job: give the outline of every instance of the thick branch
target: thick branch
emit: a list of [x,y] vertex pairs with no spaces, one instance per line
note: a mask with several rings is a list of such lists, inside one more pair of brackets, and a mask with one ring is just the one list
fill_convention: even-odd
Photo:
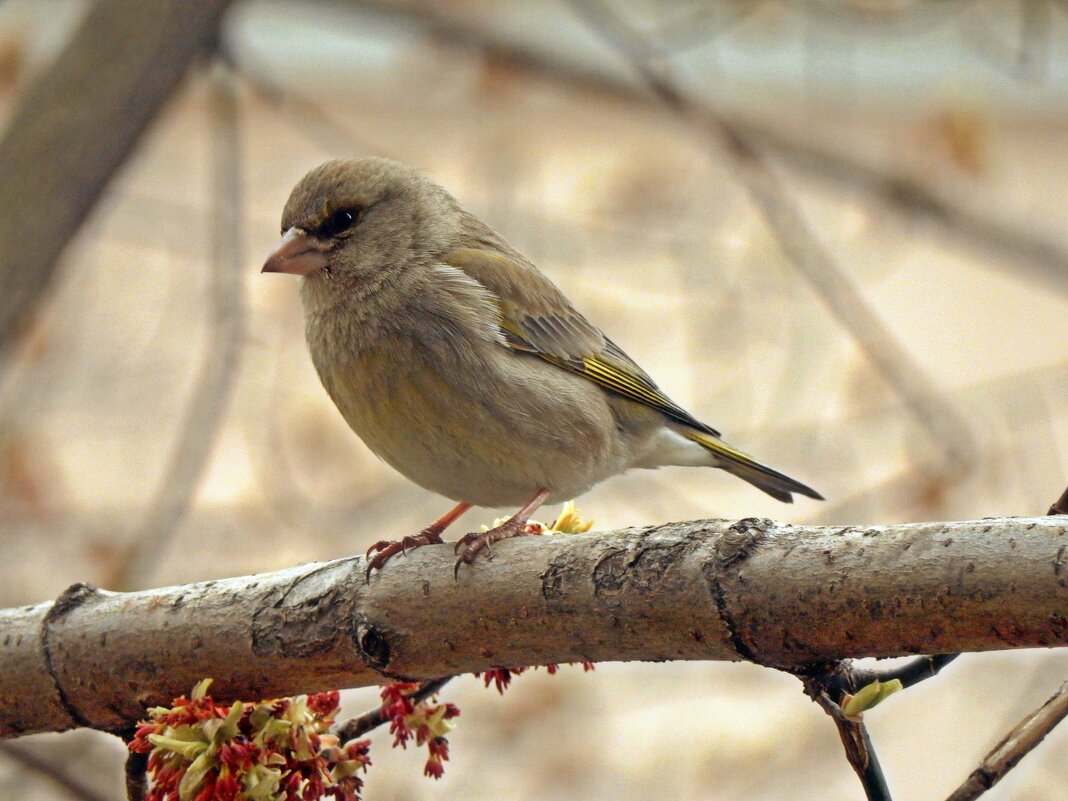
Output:
[[0,207],[5,211],[0,217],[0,351],[9,342],[48,286],[60,254],[94,204],[106,184],[183,75],[193,58],[211,41],[229,0],[205,0],[193,4],[176,0],[96,0],[71,43],[27,93],[0,144]]
[[748,660],[789,669],[851,657],[1068,645],[1068,520],[1044,517],[861,528],[786,526],[766,520],[702,521],[602,533],[521,538],[494,546],[495,559],[465,567],[454,581],[451,546],[426,547],[392,561],[366,584],[362,557],[278,572],[121,595],[78,584],[53,603],[0,611],[0,737],[83,725],[118,731],[129,727],[146,705],[167,701],[209,675],[220,697],[248,699],[380,683],[387,678],[431,678],[496,667],[578,661],[647,660]]

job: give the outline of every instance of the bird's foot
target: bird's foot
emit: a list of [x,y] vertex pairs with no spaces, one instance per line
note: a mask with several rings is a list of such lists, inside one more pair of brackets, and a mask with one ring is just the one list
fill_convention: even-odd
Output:
[[471,564],[479,552],[485,550],[488,558],[492,558],[492,552],[489,547],[493,543],[506,539],[518,536],[524,536],[535,532],[527,530],[527,518],[515,516],[484,532],[472,532],[465,535],[455,543],[455,551],[459,552],[459,557],[454,564],[454,576],[458,574],[458,570],[462,564]]
[[433,525],[422,530],[419,534],[406,536],[399,540],[380,540],[369,547],[366,553],[368,561],[365,578],[368,582],[373,570],[381,569],[390,558],[399,553],[406,555],[409,549],[414,549],[426,545],[443,543],[440,529]]

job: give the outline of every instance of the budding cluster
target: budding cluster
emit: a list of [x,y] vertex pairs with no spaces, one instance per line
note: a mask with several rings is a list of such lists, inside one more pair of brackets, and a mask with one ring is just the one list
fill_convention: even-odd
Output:
[[452,703],[434,704],[428,700],[414,701],[412,696],[420,687],[419,683],[397,682],[384,687],[381,692],[383,716],[390,721],[390,732],[394,737],[393,746],[406,748],[408,741],[414,739],[417,746],[427,745],[428,758],[424,768],[424,775],[437,779],[444,774],[443,762],[448,760],[448,742],[445,736],[455,725],[450,721],[461,713],[458,707]]
[[368,740],[341,742],[328,732],[339,708],[338,691],[252,703],[235,702],[230,706],[217,704],[207,693],[210,678],[198,683],[189,697],[177,697],[171,706],[148,709],[148,720],[139,725],[129,747],[132,752],[149,754],[148,772],[153,782],[146,801],[310,801],[323,798],[357,801],[363,783],[358,774],[369,766]]

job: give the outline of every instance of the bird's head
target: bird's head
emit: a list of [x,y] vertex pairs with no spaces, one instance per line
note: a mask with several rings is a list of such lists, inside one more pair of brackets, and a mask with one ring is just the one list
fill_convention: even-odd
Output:
[[310,171],[295,185],[282,214],[282,238],[265,263],[261,271],[295,274],[312,280],[333,279],[342,284],[364,281],[386,269],[400,269],[432,259],[446,249],[458,226],[459,212],[455,200],[438,186],[404,164],[380,158],[329,161]]

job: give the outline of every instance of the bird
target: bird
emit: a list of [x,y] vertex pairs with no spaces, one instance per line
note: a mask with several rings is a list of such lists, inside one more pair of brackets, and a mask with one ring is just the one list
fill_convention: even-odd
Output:
[[601,481],[636,467],[703,466],[722,469],[785,503],[796,494],[822,501],[817,491],[767,466],[723,440],[720,433],[673,402],[641,367],[572,304],[561,290],[497,232],[463,208],[453,196],[421,172],[394,160],[369,157],[327,161],[304,175],[294,187],[282,212],[281,239],[263,264],[262,272],[299,275],[307,345],[320,381],[350,427],[377,456],[413,482],[456,503],[452,509],[416,534],[377,542],[368,549],[367,578],[398,553],[444,541],[441,534],[472,506],[519,508],[510,518],[486,531],[468,533],[457,541],[454,573],[494,542],[524,534],[531,515],[543,504],[574,499]]

